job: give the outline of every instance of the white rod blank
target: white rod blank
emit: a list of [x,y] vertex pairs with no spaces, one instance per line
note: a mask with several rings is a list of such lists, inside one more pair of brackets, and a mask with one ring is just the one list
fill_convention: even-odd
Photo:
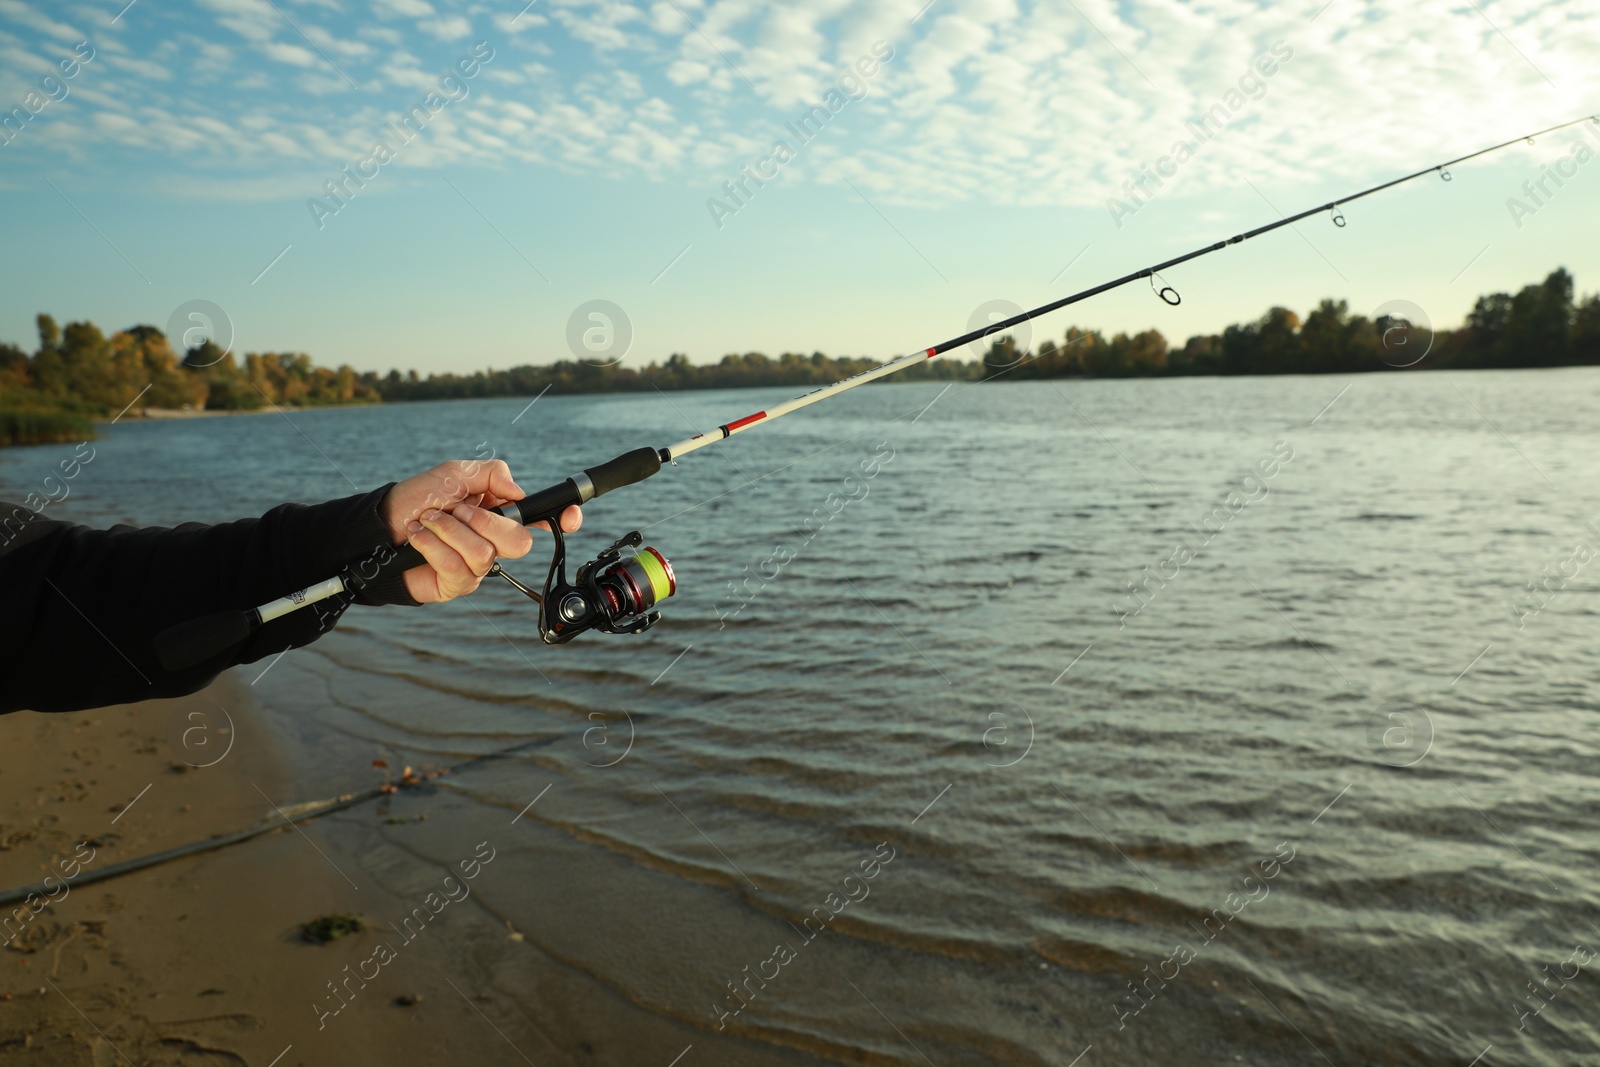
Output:
[[901,357],[853,376],[797,396],[768,410],[755,413],[673,445],[665,450],[671,460],[731,436],[759,423],[766,422],[848,390],[894,373],[912,365],[933,358],[936,353],[931,349]]

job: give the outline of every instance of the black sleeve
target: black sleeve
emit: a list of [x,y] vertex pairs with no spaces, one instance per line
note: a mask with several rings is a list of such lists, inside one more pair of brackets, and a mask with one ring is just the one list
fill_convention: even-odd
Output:
[[170,529],[120,526],[104,531],[48,519],[18,505],[0,503],[0,710],[69,711],[196,692],[231,665],[251,662],[312,641],[331,628],[351,600],[369,604],[413,604],[400,575],[380,577],[353,596],[348,593],[264,624],[245,644],[185,671],[167,672],[159,664],[151,638],[171,625],[229,609],[246,610],[335,575],[350,561],[366,557],[393,540],[378,511],[390,485],[372,492],[315,505],[283,504],[260,517],[218,525],[186,524]]

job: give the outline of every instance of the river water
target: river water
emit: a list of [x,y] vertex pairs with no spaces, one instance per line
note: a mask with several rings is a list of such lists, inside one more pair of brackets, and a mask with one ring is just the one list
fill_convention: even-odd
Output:
[[[429,610],[358,609],[316,646],[240,671],[299,755],[306,799],[368,784],[371,760],[438,766],[523,743],[522,750],[443,780],[424,825],[348,819],[321,828],[337,860],[381,879],[391,850],[450,865],[489,837],[501,856],[476,893],[530,941],[612,995],[698,1028],[696,1063],[739,1063],[759,1044],[835,1061],[895,1064],[1441,1063],[1566,1064],[1597,1055],[1600,809],[1595,800],[1597,608],[1589,520],[1600,520],[1600,372],[1570,371],[874,386],[696,454],[674,469],[590,505],[573,549],[584,558],[634,527],[674,561],[680,589],[651,633],[541,647],[527,600],[505,586]],[[55,513],[86,522],[220,520],[365,489],[447,458],[493,447],[530,490],[638,444],[661,445],[784,398],[785,389],[436,403],[114,425]],[[0,452],[7,490],[46,474],[60,447]],[[543,575],[533,558],[510,569],[529,582]]]

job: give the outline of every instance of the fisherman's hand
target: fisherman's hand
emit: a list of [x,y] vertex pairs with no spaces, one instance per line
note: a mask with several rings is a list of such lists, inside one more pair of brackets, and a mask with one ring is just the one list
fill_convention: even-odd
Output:
[[[404,572],[407,592],[420,603],[446,601],[475,591],[497,558],[519,558],[531,551],[532,539],[529,528],[490,510],[527,495],[513,479],[506,463],[500,460],[447,461],[429,471],[396,484],[382,502],[380,512],[397,544],[409,541],[429,563]],[[583,519],[578,506],[568,506],[560,517],[561,528],[568,533],[578,530]],[[549,531],[549,524],[543,521],[536,527]]]

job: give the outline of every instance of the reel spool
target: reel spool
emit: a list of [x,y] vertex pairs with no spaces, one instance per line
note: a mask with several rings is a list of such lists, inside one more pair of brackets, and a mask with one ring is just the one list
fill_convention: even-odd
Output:
[[[621,558],[602,569],[595,578],[595,585],[605,602],[607,612],[615,619],[644,614],[658,602],[672,596],[676,590],[675,575],[669,561],[655,548],[643,545],[633,556]],[[583,572],[580,568],[580,583]]]
[[[496,565],[493,571],[540,605],[538,628],[543,643],[563,644],[589,629],[616,634],[638,634],[659,622],[660,613],[651,609],[676,593],[676,578],[671,563],[657,548],[642,545],[641,532],[632,531],[578,569],[573,583],[566,579],[566,541],[557,521],[551,523],[556,545],[542,593],[533,591]],[[635,550],[631,555],[622,554],[627,547]]]

